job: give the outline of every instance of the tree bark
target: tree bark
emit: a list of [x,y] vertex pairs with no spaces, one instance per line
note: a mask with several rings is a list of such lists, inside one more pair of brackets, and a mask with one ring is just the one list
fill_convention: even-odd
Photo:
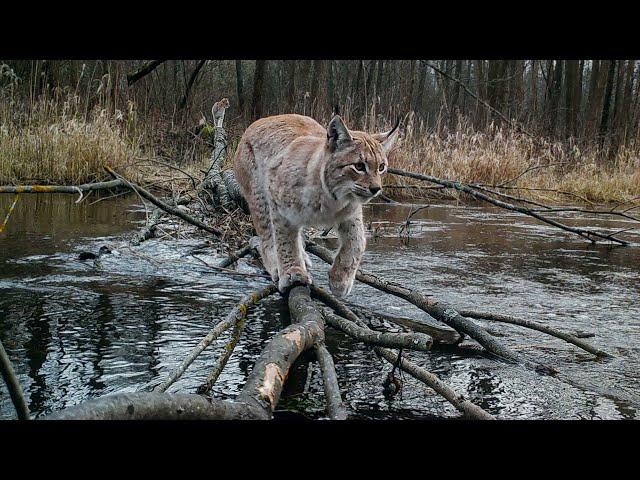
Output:
[[253,94],[251,112],[251,119],[255,121],[263,116],[263,97],[264,81],[266,61],[264,60],[256,60],[253,87]]
[[241,113],[244,114],[245,104],[244,82],[244,78],[242,68],[242,60],[235,60],[236,76],[236,85],[238,100],[238,106]]

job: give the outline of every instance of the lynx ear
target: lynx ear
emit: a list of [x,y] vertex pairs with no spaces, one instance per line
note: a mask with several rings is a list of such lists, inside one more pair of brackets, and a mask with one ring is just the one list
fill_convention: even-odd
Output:
[[376,140],[380,142],[385,154],[387,154],[392,150],[396,143],[400,135],[400,122],[399,118],[395,125],[390,131],[382,133],[374,134],[372,135]]
[[334,149],[352,141],[352,138],[347,128],[339,115],[335,115],[330,122],[327,128],[327,137],[330,145],[332,149]]

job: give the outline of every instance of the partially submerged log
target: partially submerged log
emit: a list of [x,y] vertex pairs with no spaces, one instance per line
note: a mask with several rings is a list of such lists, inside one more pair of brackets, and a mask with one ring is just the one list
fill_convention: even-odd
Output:
[[373,320],[384,321],[405,327],[413,331],[423,333],[430,336],[435,344],[454,345],[459,343],[463,340],[463,336],[453,329],[449,327],[437,325],[435,320],[429,320],[421,318],[410,318],[402,316],[392,315],[380,313],[366,307],[349,302],[348,305],[359,317],[369,321]]

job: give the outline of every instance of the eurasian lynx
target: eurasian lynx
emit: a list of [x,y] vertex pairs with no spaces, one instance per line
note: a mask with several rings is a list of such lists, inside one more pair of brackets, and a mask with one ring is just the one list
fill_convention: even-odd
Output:
[[375,134],[348,130],[339,116],[334,116],[326,129],[309,117],[290,114],[263,118],[250,125],[241,138],[237,151],[234,166],[236,177],[250,209],[255,228],[261,239],[260,252],[265,267],[282,293],[295,283],[309,284],[312,280],[307,270],[310,265],[302,236],[302,228],[306,226],[328,226],[336,227],[341,245],[329,273],[330,288],[336,296],[346,296],[351,290],[356,272],[364,252],[366,240],[362,217],[362,205],[381,193],[381,175],[387,171],[387,156],[398,136],[397,126],[387,133]]

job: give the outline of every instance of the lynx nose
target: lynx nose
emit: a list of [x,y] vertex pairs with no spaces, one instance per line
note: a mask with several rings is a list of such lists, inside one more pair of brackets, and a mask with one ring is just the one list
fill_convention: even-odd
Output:
[[381,191],[381,187],[373,186],[372,185],[369,189],[372,194],[375,195]]

